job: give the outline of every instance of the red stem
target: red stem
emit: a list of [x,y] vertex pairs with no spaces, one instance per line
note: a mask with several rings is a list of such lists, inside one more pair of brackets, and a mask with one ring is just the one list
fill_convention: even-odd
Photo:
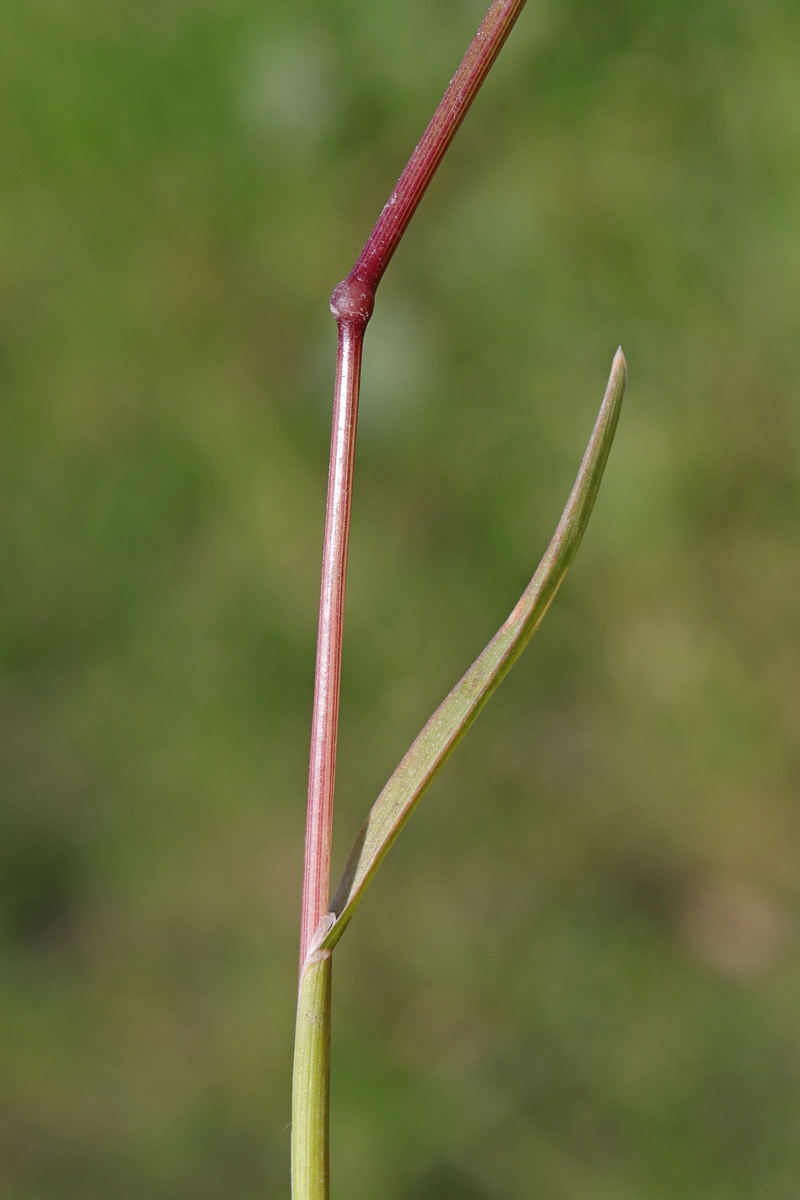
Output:
[[360,280],[374,292],[418,205],[450,144],[524,5],[525,0],[494,0],[423,135],[408,162],[348,278]]
[[373,309],[376,288],[443,156],[518,17],[526,0],[494,0],[474,39],[347,278],[335,288],[331,302],[339,333],[328,492],[324,541],[306,832],[300,962],[302,967],[318,924],[328,911],[343,619],[354,457],[363,337]]
[[305,959],[312,936],[328,908],[333,804],[341,666],[342,634],[355,443],[363,336],[366,322],[338,320],[339,335],[322,570],[314,703],[312,723],[301,935],[301,966]]

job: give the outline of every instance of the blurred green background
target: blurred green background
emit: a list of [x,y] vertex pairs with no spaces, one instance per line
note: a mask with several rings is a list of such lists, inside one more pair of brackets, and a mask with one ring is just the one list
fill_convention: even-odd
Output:
[[[566,498],[620,341],[628,354],[631,388],[586,545],[541,632],[414,817],[337,953],[333,1101],[334,1196],[364,1200],[795,1200],[800,1192],[800,786],[800,7],[792,0],[531,0],[386,277],[367,339],[346,639],[336,850],[340,866],[366,809],[423,721],[505,617],[540,557]],[[327,296],[350,266],[483,13],[476,0],[197,0],[5,0],[0,12],[0,559],[2,844],[0,848],[0,1186],[6,1200],[250,1200],[288,1195],[289,1093],[304,797],[334,343]]]

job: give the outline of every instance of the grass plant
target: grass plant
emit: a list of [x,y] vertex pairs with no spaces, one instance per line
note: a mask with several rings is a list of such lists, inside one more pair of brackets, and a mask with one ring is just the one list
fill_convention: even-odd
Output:
[[[513,607],[554,531],[596,413],[614,347],[635,348],[635,403],[623,412],[589,531],[546,622],[437,778],[394,846],[334,954],[331,1122],[332,1193],[345,1200],[795,1200],[800,1194],[800,826],[800,538],[800,255],[800,6],[781,0],[691,0],[678,4],[528,2],[384,276],[366,336],[348,574],[331,897],[358,828],[418,731]],[[20,1200],[249,1200],[289,1196],[291,1079],[304,807],[336,331],[326,299],[351,266],[489,3],[209,0],[201,4],[8,0],[0,6],[0,493],[2,703],[0,885],[0,1196]]]
[[339,331],[315,680],[302,903],[299,982],[293,1088],[292,1151],[292,1200],[327,1200],[329,1193],[329,1110],[332,953],[373,875],[427,787],[537,629],[577,551],[592,510],[614,436],[626,383],[626,364],[621,349],[617,351],[602,406],[567,504],[545,555],[518,603],[493,639],[428,721],[377,799],[353,847],[336,894],[330,902],[330,872],[344,608],[356,434],[364,334],[373,311],[377,287],[447,149],[517,19],[525,0],[494,0],[349,275],[335,288],[330,305]]

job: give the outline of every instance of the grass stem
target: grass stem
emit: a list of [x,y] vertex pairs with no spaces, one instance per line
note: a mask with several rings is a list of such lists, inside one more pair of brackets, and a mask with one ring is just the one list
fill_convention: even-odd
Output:
[[301,973],[297,1011],[293,1081],[292,1130],[292,1200],[329,1200],[329,1135],[330,1019],[332,960],[331,951],[318,951],[310,956]]
[[329,927],[328,909],[344,607],[357,417],[364,332],[372,313],[377,286],[441,160],[526,0],[494,0],[463,60],[349,275],[334,291],[330,304],[338,326],[337,363],[323,556],[309,777],[300,945],[300,967],[293,1089],[292,1182],[293,1200],[329,1200],[328,1129],[330,1046],[331,951],[319,947]]

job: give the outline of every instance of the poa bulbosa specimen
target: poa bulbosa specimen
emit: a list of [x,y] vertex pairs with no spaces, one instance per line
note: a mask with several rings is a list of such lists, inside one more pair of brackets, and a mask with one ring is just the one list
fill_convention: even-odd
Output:
[[538,627],[577,551],[595,501],[616,428],[626,382],[626,365],[621,350],[616,353],[602,406],[564,512],[539,567],[506,621],[421,731],[374,804],[352,850],[336,893],[330,900],[330,867],[344,604],[361,362],[365,330],[372,314],[377,287],[453,137],[524,6],[524,0],[494,0],[350,273],[333,293],[331,308],[339,329],[320,604],[306,830],[292,1116],[292,1200],[329,1200],[328,1132],[332,953],[373,875],[427,787]]

